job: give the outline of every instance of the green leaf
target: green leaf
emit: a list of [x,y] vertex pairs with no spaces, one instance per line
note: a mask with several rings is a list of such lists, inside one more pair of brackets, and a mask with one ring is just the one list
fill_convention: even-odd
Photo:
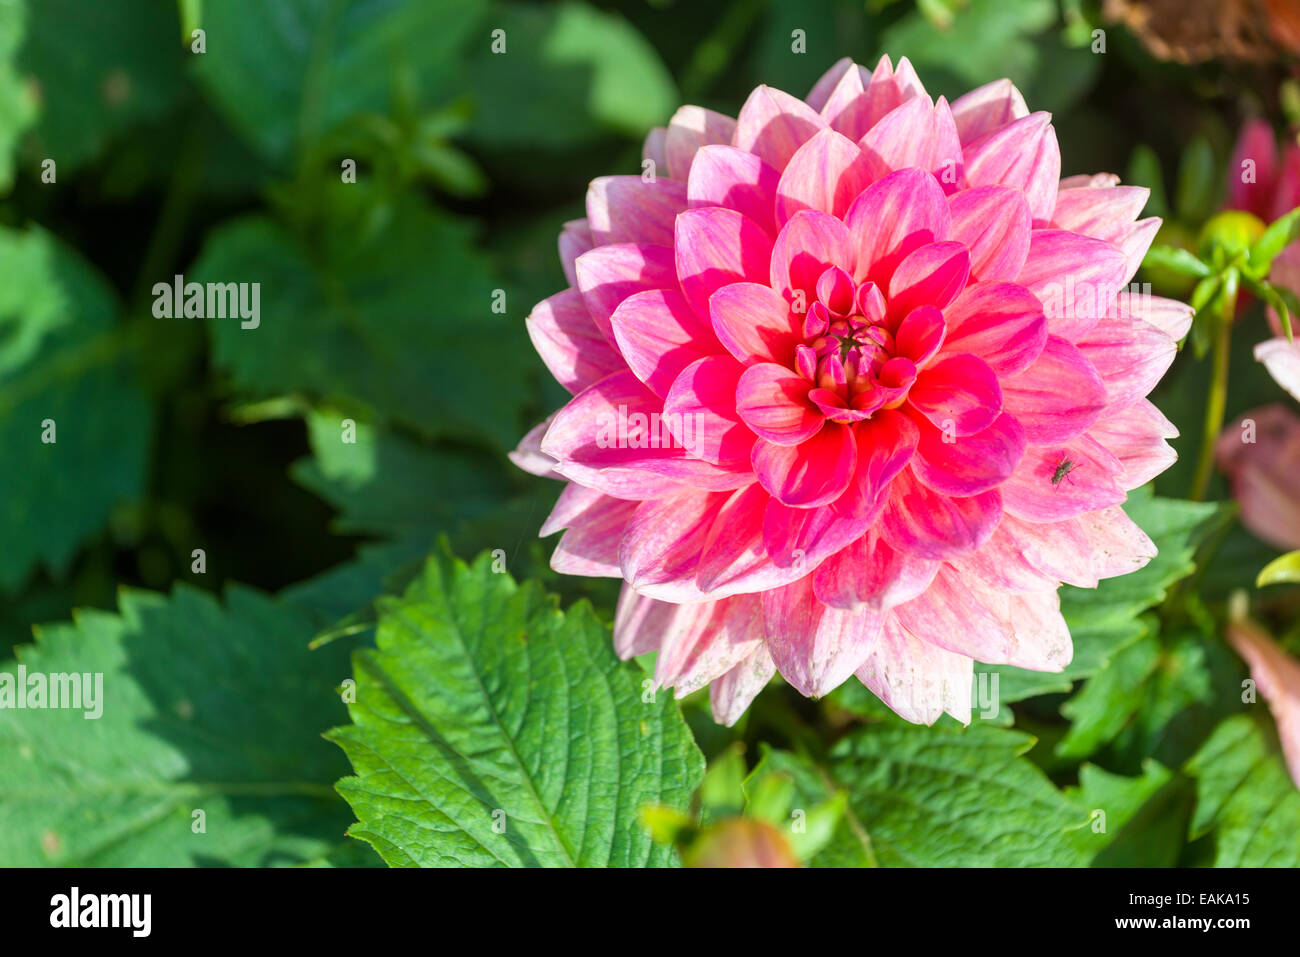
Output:
[[1300,207],[1292,210],[1271,224],[1250,248],[1249,267],[1253,276],[1262,277],[1267,275],[1274,260],[1281,251],[1300,237]]
[[[652,46],[618,14],[598,11],[586,4],[569,1],[551,6],[507,2],[494,5],[487,28],[504,31],[505,52],[492,52],[495,39],[486,28],[465,68],[467,89],[477,108],[467,136],[481,144],[496,147],[553,149],[591,140],[607,129],[640,139],[653,126],[667,122],[679,100],[671,75]],[[519,96],[526,89],[529,108],[519,110]]]
[[0,829],[0,859],[13,866],[63,865],[120,867],[209,865],[252,866],[308,860],[325,854],[341,840],[349,814],[330,786],[347,766],[319,734],[343,708],[335,687],[347,676],[347,658],[341,650],[309,651],[310,622],[304,615],[240,586],[229,591],[224,606],[209,594],[181,585],[170,597],[135,590],[121,593],[119,613],[82,611],[74,623],[41,627],[35,644],[18,648],[18,661],[0,665],[0,673],[17,676],[20,663],[30,674],[102,674],[102,716],[89,720],[80,709],[0,710],[0,804],[5,807],[6,826]]
[[0,589],[15,589],[39,562],[60,577],[83,542],[103,526],[112,508],[143,493],[152,414],[127,353],[130,342],[116,321],[117,305],[111,291],[93,269],[43,231],[17,232],[0,229],[0,442],[8,458],[0,474],[0,501],[10,504],[0,511]]
[[36,103],[32,91],[19,75],[13,62],[25,32],[26,9],[22,0],[0,0],[0,193],[8,191],[13,181],[14,168],[12,155],[18,141],[36,117]]
[[394,98],[398,78],[407,75],[423,94],[443,92],[455,78],[460,61],[457,55],[486,10],[483,0],[435,3],[406,0],[282,0],[269,8],[262,0],[223,0],[205,6],[206,54],[195,57],[194,68],[200,82],[238,130],[270,160],[287,162],[295,147],[312,145],[350,118],[367,111],[386,111]]
[[1144,761],[1139,776],[1131,777],[1111,773],[1088,763],[1079,768],[1079,787],[1069,792],[1075,801],[1089,810],[1089,826],[1074,833],[1081,846],[1093,856],[1092,867],[1171,867],[1178,863],[1184,845],[1193,802],[1191,783],[1155,761]]
[[1274,584],[1300,582],[1300,549],[1283,555],[1271,562],[1260,571],[1256,583],[1259,588]]
[[109,5],[98,0],[42,0],[29,4],[28,37],[19,57],[22,69],[33,74],[39,86],[40,117],[35,130],[39,155],[55,159],[61,177],[94,158],[123,132],[167,115],[185,95],[184,61],[189,52],[176,42],[177,18],[176,8],[158,0],[117,0]]
[[494,573],[492,557],[483,555],[471,567],[435,556],[404,596],[382,602],[376,649],[355,654],[356,701],[350,705],[352,724],[329,734],[346,752],[357,773],[337,785],[359,818],[349,833],[372,844],[391,866],[630,866],[671,864],[672,850],[655,844],[637,816],[649,804],[685,808],[703,776],[703,760],[675,703],[667,695],[642,695],[646,676],[635,664],[618,662],[607,631],[584,603],[562,613],[536,583],[516,584],[508,575]]
[[1300,867],[1300,792],[1290,778],[1283,762],[1275,733],[1259,705],[1257,715],[1236,715],[1224,720],[1188,764],[1187,772],[1197,779],[1197,804],[1190,834],[1195,839],[1213,832],[1216,867]]
[[295,391],[327,401],[337,399],[364,414],[367,405],[386,421],[397,421],[427,437],[450,436],[512,448],[527,426],[519,410],[528,393],[530,361],[522,323],[493,312],[494,281],[463,223],[408,200],[374,236],[358,235],[355,225],[333,220],[316,248],[304,248],[272,221],[258,216],[236,221],[213,232],[187,280],[202,282],[260,282],[261,320],[257,328],[244,328],[238,319],[207,319],[218,365],[229,371],[241,393],[256,399]]
[[1153,245],[1147,252],[1143,261],[1143,267],[1168,270],[1184,275],[1199,278],[1209,277],[1211,273],[1210,267],[1189,250],[1173,246]]
[[1080,866],[1088,860],[1069,833],[1085,824],[1086,812],[1062,795],[1024,754],[1035,742],[1031,736],[979,722],[963,729],[944,719],[931,728],[892,722],[860,730],[839,743],[831,754],[830,776],[850,794],[850,807],[867,832],[882,866]]

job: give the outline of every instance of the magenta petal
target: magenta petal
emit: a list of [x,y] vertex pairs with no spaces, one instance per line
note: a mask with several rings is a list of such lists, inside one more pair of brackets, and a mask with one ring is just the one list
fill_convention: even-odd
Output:
[[1000,378],[1017,373],[1029,367],[1040,355],[1047,340],[1047,324],[1038,299],[1019,285],[1002,282],[988,282],[969,285],[944,312],[947,328],[945,351],[952,353],[970,353],[983,359]]
[[1069,442],[1056,445],[1031,447],[1012,476],[1001,486],[1004,507],[1008,513],[1031,522],[1053,522],[1123,503],[1127,496],[1115,477],[1123,470],[1121,464],[1100,445],[1084,435]]
[[903,169],[888,175],[872,184],[853,202],[844,219],[857,251],[854,279],[869,279],[882,286],[887,286],[899,262],[909,254],[922,246],[947,239],[951,229],[951,216],[943,190],[930,174],[917,169]]
[[797,446],[783,446],[761,439],[755,443],[752,459],[754,471],[763,487],[776,499],[789,506],[803,508],[824,505],[839,497],[847,488],[855,470],[857,455],[852,428],[828,422],[816,435]]
[[667,427],[692,456],[734,472],[747,472],[754,437],[737,416],[735,400],[742,367],[732,356],[721,355],[698,359],[684,368],[672,383],[664,405],[664,421]]
[[817,599],[812,586],[812,577],[808,576],[783,588],[765,592],[762,597],[765,621],[766,646],[783,678],[806,696],[822,696],[841,684],[859,667],[874,645],[881,627],[881,616],[866,606],[850,611],[828,607]]
[[1032,235],[1029,254],[1016,282],[1035,294],[1042,304],[1051,333],[1073,342],[1112,309],[1116,297],[1126,281],[1127,263],[1124,253],[1108,243],[1062,230],[1035,230]]
[[696,106],[686,105],[677,110],[670,121],[665,135],[665,156],[669,175],[678,180],[687,181],[693,162],[701,148],[717,144],[730,144],[736,127],[736,120],[717,112]]
[[592,180],[587,193],[587,218],[592,235],[598,245],[625,243],[668,245],[673,242],[673,224],[676,216],[687,207],[685,182],[660,177],[648,183],[639,176],[609,176]]
[[738,282],[761,282],[766,281],[773,247],[771,237],[751,219],[735,211],[718,207],[690,209],[677,218],[675,253],[677,274],[683,293],[696,313],[703,318],[709,317],[708,298],[721,287]]
[[688,204],[693,207],[721,206],[741,213],[775,236],[776,228],[773,212],[777,187],[781,174],[753,154],[727,145],[705,146],[696,154],[687,187]]
[[858,464],[853,484],[843,497],[834,504],[834,509],[859,516],[873,515],[877,506],[883,504],[883,498],[891,481],[901,472],[912,459],[920,438],[916,424],[906,415],[896,410],[880,410],[870,421],[857,426]]
[[[855,264],[853,244],[844,223],[829,214],[813,210],[802,210],[792,216],[782,229],[773,248],[770,263],[770,285],[794,304],[796,311],[806,312],[815,300],[817,281],[828,267],[837,266],[851,273]],[[796,293],[801,291],[803,309],[799,310],[799,298]]]
[[1002,513],[1001,497],[998,489],[967,497],[950,497],[933,491],[918,481],[906,468],[890,485],[889,499],[880,519],[880,531],[891,546],[922,558],[944,560],[973,551],[991,536]]
[[1003,408],[1018,419],[1031,445],[1066,441],[1084,431],[1100,417],[1108,402],[1106,389],[1097,371],[1078,348],[1058,337],[1050,336],[1036,361],[1026,370],[1002,380]]
[[874,163],[855,143],[834,130],[824,129],[801,146],[791,159],[779,180],[775,208],[778,225],[783,225],[795,213],[802,209],[813,209],[841,218],[855,198],[871,183],[887,171]]
[[873,529],[817,567],[814,576],[814,588],[821,601],[835,607],[850,608],[860,603],[866,603],[877,609],[886,610],[924,593],[941,564],[892,547]]
[[663,421],[661,401],[628,370],[610,375],[577,395],[556,413],[541,444],[541,451],[556,460],[555,470],[567,478],[617,498],[644,499],[657,497],[685,486],[707,489],[730,490],[752,481],[747,472],[737,474],[690,456]]
[[678,285],[672,250],[665,246],[644,246],[632,244],[617,244],[597,247],[577,257],[574,268],[578,286],[593,322],[611,345],[615,342],[610,319],[617,306],[634,293],[650,289],[676,289]]
[[539,303],[525,322],[534,347],[558,382],[572,393],[576,393],[609,374],[627,367],[624,359],[606,340],[590,316],[580,293],[574,289],[568,289]]
[[970,496],[996,487],[1012,474],[1027,448],[1024,431],[1012,416],[1003,413],[988,427],[980,432],[945,441],[945,434],[922,417],[917,417],[920,434],[916,455],[912,460],[912,470],[917,479],[936,492],[954,496]]
[[750,429],[761,438],[779,445],[788,446],[798,445],[810,438],[823,427],[823,416],[808,398],[810,383],[801,376],[776,363],[761,363],[745,370],[734,393],[735,410]]
[[[806,570],[791,567],[791,563],[779,564],[771,559],[765,543],[765,516],[772,498],[757,482],[736,491],[720,509],[705,541],[697,574],[697,584],[704,593],[713,596],[759,591],[782,586],[802,576]],[[815,510],[799,510],[806,514]]]
[[938,352],[945,339],[946,326],[943,314],[938,308],[930,305],[923,305],[914,309],[905,316],[895,332],[895,344],[897,354],[910,360],[918,366],[922,365]]
[[918,306],[927,305],[942,309],[952,302],[966,285],[970,268],[969,251],[959,242],[946,241],[930,244],[917,249],[900,262],[890,281],[888,301],[889,314],[896,323]]
[[783,171],[797,149],[827,125],[826,121],[808,105],[787,93],[767,86],[760,86],[751,93],[739,113],[734,141],[735,146],[755,154],[779,171]]
[[724,347],[739,360],[747,364],[774,361],[788,366],[793,363],[796,348],[801,342],[799,323],[790,311],[789,303],[766,284],[750,283],[735,283],[719,289],[709,300],[709,309],[715,334]]
[[999,79],[972,90],[952,102],[951,111],[962,144],[970,143],[987,133],[995,131],[1029,114],[1023,97],[1009,79]]
[[675,290],[652,290],[636,293],[625,300],[612,315],[611,322],[618,347],[630,368],[656,395],[665,396],[680,372],[694,361],[721,351],[710,325],[694,313],[681,293]]
[[915,97],[906,101],[886,115],[861,138],[859,146],[885,170],[918,169],[933,173],[946,193],[955,191],[964,179],[964,161],[958,133],[947,101],[942,96],[934,104],[926,97]]
[[991,425],[1003,408],[1003,395],[996,375],[983,360],[968,354],[944,355],[920,372],[908,395],[909,402],[938,428],[956,435],[968,435],[981,431]]
[[981,137],[965,148],[967,182],[971,187],[992,185],[1013,186],[1023,191],[1035,223],[1049,223],[1055,207],[1061,164],[1059,148],[1050,115],[1042,112],[1026,116]]
[[961,191],[948,198],[952,221],[951,238],[964,243],[970,251],[972,278],[977,281],[1014,280],[1020,272],[1028,256],[1031,234],[1031,214],[1023,193],[1016,188],[1000,186],[985,186]]

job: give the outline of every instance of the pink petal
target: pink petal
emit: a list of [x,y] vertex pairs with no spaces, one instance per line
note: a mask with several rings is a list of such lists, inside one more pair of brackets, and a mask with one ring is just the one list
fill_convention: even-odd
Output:
[[1117,458],[1123,469],[1116,479],[1126,491],[1136,488],[1155,478],[1176,461],[1177,455],[1164,439],[1178,436],[1177,430],[1148,400],[1142,399],[1114,415],[1107,415],[1089,429],[1088,436]]
[[592,181],[587,192],[587,217],[592,236],[598,245],[625,243],[656,245],[670,245],[673,240],[673,225],[676,215],[687,208],[685,182],[662,178],[647,183],[639,176],[606,176]]
[[1032,235],[1029,256],[1016,282],[1035,294],[1043,305],[1051,333],[1071,341],[1077,339],[1112,309],[1116,297],[1126,282],[1127,263],[1124,254],[1110,244],[1069,232],[1056,230],[1035,230]]
[[791,314],[789,305],[783,297],[765,284],[749,283],[734,283],[718,290],[710,299],[709,306],[714,332],[724,347],[740,361],[750,364],[771,360],[786,366],[793,365],[796,346],[802,341],[799,321]]
[[960,191],[948,197],[952,223],[951,238],[965,244],[970,252],[972,278],[977,281],[1014,280],[1020,272],[1028,256],[1031,234],[1031,214],[1023,193],[1016,188],[1000,186],[984,186]]
[[696,154],[687,187],[688,202],[691,207],[722,206],[744,215],[775,236],[774,201],[781,174],[753,154],[730,146],[716,145],[704,147]]
[[741,421],[736,411],[735,398],[743,367],[731,357],[718,355],[699,359],[684,368],[672,383],[664,405],[664,419],[669,429],[692,456],[732,472],[748,472],[754,437]]
[[1144,187],[1126,186],[1112,186],[1063,188],[1058,191],[1052,221],[1054,227],[1114,243],[1135,221],[1147,203],[1150,190]]
[[557,412],[543,440],[541,451],[557,460],[556,471],[574,481],[617,498],[642,499],[658,497],[686,486],[718,490],[735,489],[749,480],[747,475],[738,475],[690,456],[664,422],[659,401],[629,370],[608,376],[582,392]]
[[1108,401],[1105,385],[1097,371],[1078,348],[1055,336],[1049,336],[1040,355],[1027,370],[1001,380],[1002,407],[1018,419],[1030,444],[1060,443],[1077,436],[1099,419]]
[[924,558],[943,560],[972,551],[983,543],[992,533],[1002,512],[1000,495],[997,489],[966,498],[953,498],[936,493],[919,482],[909,470],[904,470],[891,484],[888,502],[881,516],[881,533],[891,547]]
[[708,298],[723,286],[743,281],[762,282],[767,279],[772,251],[772,240],[765,230],[747,217],[735,211],[718,207],[690,209],[677,218],[675,254],[677,274],[682,291],[695,312],[703,318],[709,317]]
[[1256,360],[1263,363],[1268,372],[1280,386],[1294,397],[1300,401],[1300,342],[1288,342],[1284,337],[1271,339],[1257,345],[1254,350]]
[[656,176],[666,176],[670,175],[667,162],[666,143],[667,130],[663,127],[654,127],[648,133],[643,143],[642,154],[642,159],[652,161]]
[[937,493],[954,496],[970,496],[996,487],[1010,476],[1025,453],[1026,443],[1024,432],[1012,416],[1003,413],[985,430],[946,442],[944,433],[920,416],[916,417],[920,432],[917,454],[912,460],[912,470],[916,478]]
[[639,503],[625,529],[618,550],[623,577],[640,594],[667,601],[694,601],[703,597],[694,582],[702,547],[718,509],[730,497],[725,493],[709,493],[690,490]]
[[578,256],[594,248],[595,243],[585,218],[564,223],[557,242],[561,263],[569,286],[576,287],[578,283],[574,262]]
[[782,588],[765,592],[762,596],[766,633],[766,646],[783,678],[804,695],[818,697],[826,694],[847,679],[863,662],[877,638],[882,624],[881,615],[864,605],[853,611],[830,608],[816,599],[810,576]]
[[943,314],[935,306],[925,305],[914,309],[905,316],[895,332],[895,342],[896,354],[910,360],[918,366],[922,365],[938,352],[945,340],[946,326]]
[[912,405],[941,430],[948,430],[957,435],[969,435],[986,429],[997,418],[1003,407],[1003,395],[996,376],[984,361],[970,354],[948,354],[921,371],[907,396]]
[[971,143],[985,134],[1002,128],[1016,120],[1028,116],[1028,110],[1022,95],[1008,79],[999,79],[977,88],[952,101],[951,111],[962,144]]
[[1148,323],[1122,318],[1105,318],[1075,342],[1077,348],[1099,373],[1106,389],[1108,414],[1124,409],[1150,393],[1172,363],[1177,353],[1177,347],[1173,340]]
[[[1083,588],[1095,588],[1100,580],[1092,567],[1094,544],[1084,532],[1082,522],[1087,516],[1062,522],[1040,523],[1025,522],[1005,512],[1001,523],[989,542],[1001,539],[1010,547],[1018,548],[1025,563],[1035,570],[1051,579]],[[1110,510],[1104,510],[1096,515],[1104,515]]]
[[1056,445],[1030,447],[1014,473],[1000,486],[1005,512],[1030,522],[1053,522],[1117,505],[1125,501],[1127,494],[1116,479],[1122,468],[1117,460],[1101,446],[1084,435],[1069,442]]
[[734,667],[719,679],[713,681],[710,686],[710,704],[715,721],[729,728],[736,723],[752,701],[771,679],[777,670],[765,646],[760,646],[744,661]]
[[861,92],[865,70],[848,57],[842,57],[833,64],[816,82],[804,100],[814,110],[822,110],[832,93],[847,74],[858,77],[858,87]]
[[694,313],[681,293],[674,289],[639,291],[623,301],[610,318],[616,342],[627,365],[657,395],[666,396],[680,372],[696,360],[718,353],[720,349],[710,325]]
[[735,410],[747,426],[762,439],[784,446],[798,445],[812,437],[823,427],[824,417],[808,399],[810,383],[801,376],[776,363],[762,363],[748,368],[740,378],[734,393]]
[[1047,324],[1038,299],[1018,285],[1001,282],[986,282],[969,285],[944,312],[947,329],[944,350],[949,353],[970,353],[984,360],[999,378],[1012,375],[1029,367],[1040,355],[1047,341]]
[[561,479],[561,476],[554,472],[555,460],[541,452],[541,441],[550,426],[550,418],[534,427],[522,438],[517,448],[507,454],[511,462],[524,471],[542,477]]
[[834,130],[823,129],[798,149],[781,175],[777,190],[775,209],[778,225],[782,225],[801,209],[812,209],[842,217],[853,201],[864,189],[887,171],[875,163],[855,143]]
[[829,606],[850,608],[865,602],[875,609],[886,610],[924,593],[941,564],[892,547],[874,529],[819,565],[814,574],[814,587],[819,599]]
[[1190,305],[1170,299],[1125,291],[1118,295],[1116,301],[1116,310],[1118,315],[1131,317],[1145,321],[1159,329],[1175,341],[1180,341],[1190,329],[1194,312]]
[[757,592],[787,584],[805,574],[805,570],[792,568],[790,562],[780,566],[770,558],[764,543],[765,514],[772,497],[759,485],[755,483],[733,493],[719,511],[704,543],[697,575],[697,583],[702,592],[713,597],[748,592]]
[[917,307],[927,305],[942,309],[952,302],[966,285],[970,269],[969,251],[959,242],[947,241],[929,244],[918,248],[900,262],[890,281],[888,301],[890,317],[896,322]]
[[593,321],[611,345],[615,342],[610,318],[619,304],[634,293],[645,290],[678,288],[672,250],[664,246],[641,246],[633,244],[618,244],[598,247],[576,257],[574,268],[578,287]]
[[852,274],[854,263],[854,245],[843,222],[825,213],[813,210],[803,210],[794,214],[783,227],[772,250],[770,265],[770,286],[795,304],[797,312],[800,304],[795,291],[803,291],[803,312],[815,301],[817,281],[828,267],[837,266]]
[[856,142],[898,106],[915,97],[926,98],[926,93],[910,63],[903,57],[896,72],[886,55],[868,77],[862,67],[855,73],[851,71],[844,74],[821,109],[834,128]]
[[1093,574],[1098,580],[1123,575],[1145,566],[1157,553],[1155,545],[1142,530],[1127,515],[1120,506],[1081,515],[1070,521],[1088,538]]
[[880,636],[856,675],[880,700],[901,717],[910,722],[932,725],[945,711],[964,724],[969,724],[970,718],[974,662],[970,657],[950,652],[933,643],[922,641],[903,628],[895,614],[886,615]]
[[[550,565],[557,573],[590,577],[623,577],[619,562],[619,543],[639,504],[598,494],[599,498],[587,504],[580,514],[571,517],[573,526],[566,531],[552,554]],[[571,484],[565,490],[578,487]]]
[[759,86],[750,95],[739,113],[733,145],[755,154],[779,171],[783,171],[798,148],[828,124],[812,107],[785,92],[766,86]]
[[1039,112],[1020,118],[973,141],[965,149],[965,175],[970,186],[1000,185],[1017,187],[1023,191],[1035,222],[1049,222],[1054,211],[1061,164],[1059,149],[1050,115]]
[[829,503],[846,490],[855,470],[857,455],[852,428],[828,422],[816,435],[797,446],[783,446],[761,439],[755,443],[752,457],[754,472],[763,486],[774,498],[791,507],[808,508]]
[[854,202],[843,219],[855,242],[857,269],[853,272],[856,280],[869,279],[882,286],[887,286],[897,265],[908,255],[922,246],[947,239],[951,230],[951,218],[947,201],[941,188],[932,176],[922,170],[904,169],[888,175],[869,186]]
[[[1262,119],[1252,118],[1244,124],[1228,166],[1228,208],[1248,211],[1265,220],[1270,219],[1270,207],[1278,176],[1278,154],[1275,135],[1270,125]],[[1246,161],[1252,164],[1254,182],[1246,182]]]
[[736,120],[721,114],[701,107],[688,105],[679,108],[670,121],[666,135],[665,152],[669,174],[676,179],[686,181],[694,159],[701,148],[709,145],[730,144],[736,128]]
[[962,184],[964,163],[961,145],[953,118],[946,100],[942,96],[934,104],[926,97],[918,96],[905,101],[875,124],[859,141],[862,150],[874,159],[882,170],[918,169],[932,172],[946,192],[953,192]]

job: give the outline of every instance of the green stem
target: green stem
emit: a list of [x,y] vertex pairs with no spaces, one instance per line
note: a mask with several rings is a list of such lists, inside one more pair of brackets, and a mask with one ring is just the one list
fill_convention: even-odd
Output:
[[1201,501],[1205,499],[1213,472],[1214,452],[1218,437],[1223,427],[1226,405],[1232,325],[1235,314],[1236,298],[1234,289],[1224,295],[1222,314],[1217,317],[1218,329],[1214,347],[1212,376],[1208,400],[1206,405],[1202,443],[1189,498],[1194,501]]

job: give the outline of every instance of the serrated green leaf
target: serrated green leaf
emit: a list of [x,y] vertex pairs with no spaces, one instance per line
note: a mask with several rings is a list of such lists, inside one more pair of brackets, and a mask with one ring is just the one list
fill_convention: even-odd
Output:
[[1079,769],[1079,786],[1068,793],[1089,811],[1089,826],[1073,833],[1082,848],[1092,855],[1093,867],[1172,867],[1177,863],[1186,841],[1186,832],[1193,802],[1191,783],[1157,762],[1149,760],[1143,763],[1140,775],[1132,777],[1111,773],[1088,763]]
[[411,201],[396,210],[390,223],[368,239],[341,223],[333,224],[318,250],[306,250],[269,219],[257,217],[236,221],[212,233],[187,282],[261,282],[261,321],[257,328],[243,328],[237,319],[206,319],[219,365],[230,372],[242,393],[256,398],[296,391],[325,400],[336,397],[370,406],[386,421],[397,421],[428,437],[452,436],[511,448],[526,427],[519,410],[527,395],[529,361],[522,324],[492,311],[494,283],[464,224]]
[[1069,833],[1086,824],[1086,811],[1063,796],[1024,754],[1035,743],[1031,736],[977,722],[963,729],[944,719],[931,728],[895,723],[866,728],[841,741],[832,752],[829,773],[850,794],[850,806],[870,836],[878,860],[882,866],[1081,866],[1088,861]]
[[630,866],[671,864],[673,851],[655,844],[637,817],[642,806],[653,804],[684,808],[703,777],[703,760],[675,703],[665,694],[643,698],[644,673],[635,664],[618,662],[607,630],[584,603],[562,613],[536,583],[516,584],[508,575],[494,573],[492,556],[484,555],[471,566],[434,557],[403,597],[381,603],[376,649],[355,655],[356,701],[349,706],[353,723],[329,734],[351,759],[356,774],[337,785],[359,818],[349,833],[371,843],[391,866]]
[[400,2],[368,2],[364,0],[283,0],[269,6],[259,0],[224,0],[204,6],[207,53],[192,60],[198,80],[238,130],[267,158],[283,164],[297,147],[315,143],[346,120],[366,111],[387,111],[394,97],[395,78],[406,72],[423,96],[443,95],[461,62],[456,55],[485,11],[484,0],[460,0],[454,3]]
[[1300,867],[1300,792],[1290,778],[1283,763],[1276,736],[1260,704],[1257,715],[1236,715],[1224,720],[1188,764],[1186,771],[1197,779],[1197,803],[1190,835],[1195,838],[1214,833],[1216,867]]
[[80,545],[104,525],[112,506],[140,495],[143,489],[152,415],[134,368],[124,353],[127,341],[116,321],[117,304],[110,289],[92,268],[42,230],[22,233],[0,229],[0,349],[0,443],[8,458],[0,474],[0,534],[0,589],[14,589],[41,562],[57,577],[64,573]]
[[229,591],[224,606],[208,594],[182,585],[169,597],[135,590],[122,593],[119,613],[81,612],[74,623],[39,628],[36,645],[19,647],[19,660],[0,665],[16,681],[20,663],[30,674],[102,674],[102,717],[88,720],[80,709],[0,710],[0,804],[5,810],[5,827],[0,828],[0,859],[9,865],[146,866],[228,865],[247,866],[304,861],[327,854],[341,840],[349,813],[330,785],[347,766],[319,734],[343,708],[335,687],[348,675],[343,650],[308,651],[311,623],[304,615],[243,587]]

